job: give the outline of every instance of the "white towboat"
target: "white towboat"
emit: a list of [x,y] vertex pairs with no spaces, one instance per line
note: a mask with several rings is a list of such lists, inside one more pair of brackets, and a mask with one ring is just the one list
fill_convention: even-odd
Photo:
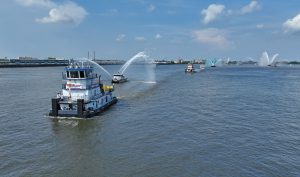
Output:
[[119,74],[114,74],[112,79],[112,83],[120,83],[127,82],[128,81],[126,77],[125,79],[125,76],[122,74],[121,74],[117,73]]
[[52,99],[52,109],[49,113],[49,116],[58,117],[71,117],[88,118],[98,114],[117,102],[117,98],[112,95],[113,90],[113,86],[106,86],[102,84],[100,78],[102,77],[94,73],[94,68],[85,63],[77,64],[79,63],[71,63],[70,66],[66,67],[62,75],[65,82],[62,86],[62,92],[57,94],[57,97]]
[[185,68],[185,72],[187,72],[191,73],[196,72],[194,67],[192,63],[188,63],[187,67]]

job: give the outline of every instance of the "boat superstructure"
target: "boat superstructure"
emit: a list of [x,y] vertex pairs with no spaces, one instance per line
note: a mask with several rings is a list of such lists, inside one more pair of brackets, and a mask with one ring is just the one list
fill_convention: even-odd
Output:
[[118,74],[114,74],[112,79],[112,83],[121,83],[129,81],[127,79],[123,74],[117,73]]
[[189,72],[190,73],[195,72],[195,69],[192,63],[188,63],[187,67],[185,68],[185,72]]
[[64,82],[62,85],[62,91],[57,94],[57,97],[52,99],[52,109],[49,114],[50,116],[59,117],[73,117],[88,118],[96,115],[117,102],[117,98],[112,95],[113,87],[103,85],[101,81],[101,76],[94,72],[94,68],[90,66],[86,63],[82,62],[83,63],[71,63],[70,66],[66,67],[62,75]]

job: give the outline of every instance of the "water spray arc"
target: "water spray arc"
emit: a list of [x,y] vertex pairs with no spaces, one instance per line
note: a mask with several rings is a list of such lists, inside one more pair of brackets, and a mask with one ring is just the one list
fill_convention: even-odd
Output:
[[112,75],[104,68],[99,64],[92,60],[86,58],[82,58],[78,60],[81,61],[85,61],[90,63],[97,67],[99,69],[103,71],[104,71],[104,72],[109,78],[110,80],[112,77]]
[[140,52],[134,56],[130,59],[123,65],[119,71],[120,74],[124,74],[124,73],[129,66],[130,66],[132,62],[138,59],[143,58],[145,58],[143,59],[150,58],[144,53],[146,52]]
[[[208,63],[206,65],[208,65],[208,68],[210,66],[210,67],[216,67],[217,63],[220,61],[220,59],[208,59]],[[209,64],[209,65],[208,64]]]
[[260,59],[259,66],[274,66],[275,64],[274,62],[276,58],[277,58],[279,54],[275,54],[270,58],[267,52],[265,52],[267,51],[263,52],[261,57]]

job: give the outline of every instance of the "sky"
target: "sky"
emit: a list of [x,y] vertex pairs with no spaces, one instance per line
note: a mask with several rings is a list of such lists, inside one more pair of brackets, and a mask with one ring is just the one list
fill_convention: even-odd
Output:
[[300,42],[300,0],[290,0],[286,1],[280,0],[273,1],[269,0],[172,0],[35,0],[1,0],[0,5],[0,57],[16,58],[20,56],[28,56],[40,58],[55,57],[68,58],[87,57],[88,50],[91,54],[95,51],[97,59],[118,59],[127,60],[139,52],[144,51],[153,59],[170,59],[227,58],[243,60],[251,59],[257,60],[265,50],[271,55],[279,53],[279,59],[286,60],[300,60],[299,46]]

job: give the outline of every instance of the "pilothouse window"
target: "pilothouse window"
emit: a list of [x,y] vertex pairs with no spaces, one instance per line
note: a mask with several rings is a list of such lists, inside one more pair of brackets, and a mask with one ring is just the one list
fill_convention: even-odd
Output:
[[70,76],[69,71],[67,71],[67,78],[71,77]]
[[84,71],[80,71],[80,78],[84,78]]
[[71,78],[79,78],[78,75],[78,71],[70,71],[70,74]]

